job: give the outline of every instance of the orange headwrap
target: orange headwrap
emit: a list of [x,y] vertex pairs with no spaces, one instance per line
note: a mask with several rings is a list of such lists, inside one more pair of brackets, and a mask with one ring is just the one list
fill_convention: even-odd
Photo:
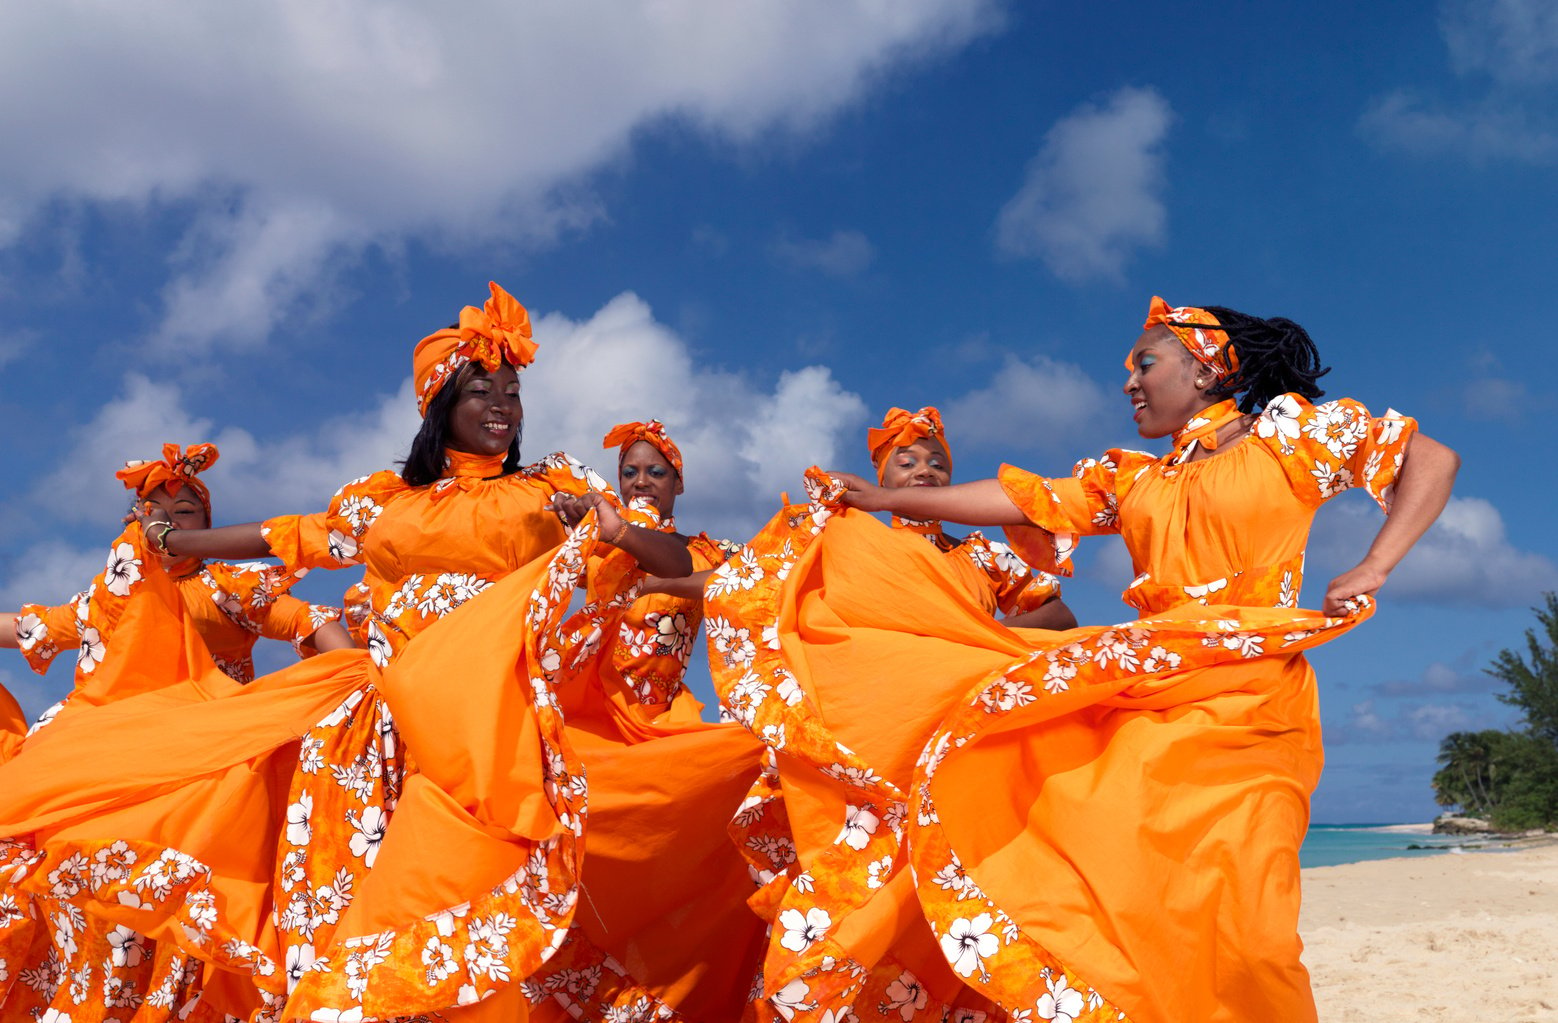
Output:
[[448,379],[470,362],[475,361],[490,373],[506,362],[519,370],[533,362],[537,346],[531,338],[530,320],[526,308],[495,282],[489,282],[491,296],[481,309],[468,305],[461,310],[458,327],[441,330],[419,341],[413,355],[413,374],[420,414],[425,415],[428,403]]
[[602,443],[604,448],[619,447],[619,462],[631,445],[639,441],[645,441],[662,454],[680,478],[683,471],[683,462],[680,450],[665,431],[664,424],[656,419],[645,422],[629,422],[616,425],[605,436]]
[[[1212,370],[1219,380],[1238,370],[1238,354],[1227,347],[1229,338],[1225,332],[1215,328],[1221,324],[1214,315],[1199,307],[1170,307],[1161,297],[1153,296],[1143,330],[1147,330],[1159,325],[1166,326],[1198,361]],[[1127,369],[1133,369],[1128,360]]]
[[915,412],[895,407],[889,410],[880,427],[868,429],[868,439],[872,460],[877,469],[879,482],[883,477],[888,459],[897,448],[907,446],[922,438],[933,437],[938,439],[946,452],[949,473],[952,467],[950,449],[946,442],[945,433],[939,410],[932,406],[927,406]]
[[115,474],[127,487],[143,499],[159,487],[165,487],[170,495],[176,495],[182,487],[187,486],[200,502],[209,516],[211,509],[209,489],[195,477],[214,464],[219,459],[219,452],[215,444],[205,443],[193,445],[186,451],[172,442],[163,445],[163,458],[159,461],[132,460]]

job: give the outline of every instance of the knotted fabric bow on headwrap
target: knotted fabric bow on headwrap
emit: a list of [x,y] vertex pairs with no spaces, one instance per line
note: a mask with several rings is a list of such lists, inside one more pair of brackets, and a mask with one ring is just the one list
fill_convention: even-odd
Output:
[[907,446],[923,438],[933,437],[939,440],[946,454],[949,473],[952,468],[952,459],[939,410],[932,406],[927,406],[914,413],[894,406],[886,415],[881,427],[868,429],[868,439],[872,460],[877,469],[879,482],[883,478],[888,459],[897,448]]
[[[1161,297],[1153,296],[1143,330],[1148,330],[1159,325],[1166,326],[1196,359],[1214,372],[1219,380],[1238,370],[1238,357],[1236,352],[1228,348],[1228,335],[1218,328],[1221,324],[1214,315],[1199,307],[1170,307]],[[1133,368],[1127,362],[1127,369]]]
[[619,447],[619,462],[632,444],[642,440],[651,445],[668,461],[680,478],[683,472],[682,453],[666,432],[664,424],[655,419],[645,422],[629,422],[616,425],[605,436],[602,443],[604,448]]
[[520,302],[494,282],[489,282],[491,296],[481,309],[468,305],[461,310],[457,327],[441,330],[419,341],[413,355],[413,374],[420,414],[425,415],[428,404],[448,380],[470,362],[475,361],[490,374],[506,361],[518,371],[533,362],[537,346],[532,339],[528,312]]
[[115,475],[140,498],[145,498],[158,487],[164,487],[170,495],[176,495],[185,485],[195,495],[209,516],[211,509],[209,489],[195,477],[211,466],[219,459],[219,452],[215,444],[205,443],[190,446],[187,451],[172,442],[163,445],[163,458],[159,461],[132,460],[126,463]]

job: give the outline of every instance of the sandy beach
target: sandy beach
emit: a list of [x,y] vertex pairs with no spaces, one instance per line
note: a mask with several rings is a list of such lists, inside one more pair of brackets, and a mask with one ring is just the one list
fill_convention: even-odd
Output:
[[1379,860],[1304,869],[1301,930],[1306,946],[1304,960],[1312,975],[1321,1020],[1330,1023],[1443,1020],[1475,1020],[1502,1023],[1558,1023],[1558,841],[1547,839],[1515,844],[1515,848],[1402,859]]

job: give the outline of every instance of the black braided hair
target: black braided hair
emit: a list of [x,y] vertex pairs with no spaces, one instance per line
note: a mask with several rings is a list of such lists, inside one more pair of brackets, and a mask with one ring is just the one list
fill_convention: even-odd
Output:
[[1239,368],[1210,387],[1207,394],[1218,399],[1237,397],[1240,410],[1248,414],[1260,411],[1272,399],[1284,393],[1295,392],[1312,401],[1325,393],[1315,382],[1331,370],[1321,365],[1317,347],[1304,328],[1292,320],[1280,317],[1264,319],[1223,307],[1203,306],[1205,310],[1217,319],[1218,324],[1185,324],[1224,331],[1229,339],[1227,346],[1237,355]]
[[[470,363],[458,373],[449,378],[429,402],[420,428],[402,465],[400,476],[410,486],[426,486],[444,476],[446,443],[449,414],[458,397],[461,386],[468,380],[476,363]],[[502,465],[502,475],[512,474],[521,467],[520,454],[523,426],[522,419]]]

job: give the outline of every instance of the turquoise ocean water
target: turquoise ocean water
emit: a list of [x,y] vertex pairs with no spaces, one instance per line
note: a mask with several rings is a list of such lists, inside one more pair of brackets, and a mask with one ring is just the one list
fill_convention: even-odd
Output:
[[1324,866],[1376,859],[1436,855],[1464,851],[1467,846],[1487,846],[1487,840],[1462,836],[1445,836],[1393,830],[1383,825],[1317,824],[1310,827],[1301,850],[1301,866],[1306,867]]

